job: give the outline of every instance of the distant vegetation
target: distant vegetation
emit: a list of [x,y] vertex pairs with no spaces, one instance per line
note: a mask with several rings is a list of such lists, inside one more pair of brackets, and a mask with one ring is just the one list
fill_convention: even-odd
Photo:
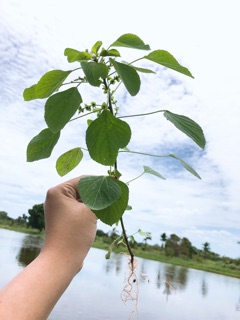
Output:
[[[148,259],[170,263],[203,270],[240,278],[240,258],[234,259],[212,252],[208,242],[203,242],[201,250],[193,246],[189,239],[185,237],[181,238],[175,234],[167,235],[166,233],[162,233],[159,237],[159,244],[150,245],[149,242],[152,238],[148,237],[144,237],[142,242],[137,242],[132,238],[130,242],[136,256]],[[5,211],[0,211],[0,227],[21,232],[33,234],[40,234],[44,237],[43,229],[44,231],[44,221],[43,204],[38,204],[33,206],[33,208],[28,210],[28,215],[23,214],[16,219],[10,218]],[[97,230],[96,239],[93,246],[96,248],[108,250],[109,254],[111,251],[118,252],[126,252],[126,247],[123,241],[118,242],[119,235],[116,229],[113,229],[106,233],[101,230]]]

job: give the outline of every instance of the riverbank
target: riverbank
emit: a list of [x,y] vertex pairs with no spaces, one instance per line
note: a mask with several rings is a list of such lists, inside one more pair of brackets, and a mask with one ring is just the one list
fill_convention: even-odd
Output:
[[[240,265],[237,266],[223,261],[214,261],[207,259],[203,259],[200,261],[193,259],[189,259],[185,258],[177,257],[166,256],[162,251],[158,249],[154,249],[155,246],[150,246],[148,245],[145,250],[141,249],[133,249],[134,255],[141,258],[167,263],[200,270],[219,274],[232,277],[239,278],[240,280]],[[103,242],[97,237],[93,245],[94,248],[103,249],[109,251],[109,245]],[[126,252],[126,249],[123,247],[114,247],[112,251],[116,253]]]
[[[227,276],[238,278],[240,279],[240,265],[236,265],[226,260],[222,259],[218,261],[214,261],[207,259],[198,260],[194,259],[190,259],[179,257],[166,256],[162,250],[158,247],[148,245],[143,248],[133,248],[134,256],[142,258],[181,266],[189,268],[192,268],[204,271],[220,274]],[[44,238],[44,232],[39,233],[39,231],[35,229],[19,226],[13,225],[15,226],[0,224],[0,228],[2,228],[18,232],[35,235]],[[101,237],[97,237],[92,247],[104,250],[109,250],[109,243],[104,242]],[[113,246],[112,251],[117,253],[126,252],[125,248],[122,246]]]

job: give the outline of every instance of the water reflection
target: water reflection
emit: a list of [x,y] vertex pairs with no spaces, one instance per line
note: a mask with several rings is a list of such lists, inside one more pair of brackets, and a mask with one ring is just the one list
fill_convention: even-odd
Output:
[[42,238],[30,235],[28,235],[22,240],[21,247],[16,258],[17,259],[20,266],[24,267],[26,266],[34,260],[38,255],[41,249],[43,243],[43,239]]
[[[139,320],[149,319],[153,320],[172,319],[192,320],[194,315],[194,320],[218,320],[239,320],[240,310],[240,279],[232,278],[178,266],[174,266],[164,263],[136,258],[137,262],[136,269],[139,290],[138,305]],[[120,297],[129,272],[128,256],[112,254],[110,260],[105,260],[105,250],[91,249],[86,260],[82,272],[77,275],[61,298],[48,320],[64,320],[68,319],[75,320],[83,319],[88,320],[104,319],[125,320],[129,319],[129,314],[132,309],[131,303],[124,303]],[[0,229],[0,288],[39,254],[43,241],[37,237]]]
[[201,290],[202,296],[205,297],[207,295],[208,291],[208,287],[206,282],[204,278],[202,279]]

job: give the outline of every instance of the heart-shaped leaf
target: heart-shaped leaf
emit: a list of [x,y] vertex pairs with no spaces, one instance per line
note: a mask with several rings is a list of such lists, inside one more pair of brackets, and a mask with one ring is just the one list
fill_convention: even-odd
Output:
[[115,180],[121,189],[121,194],[119,198],[109,206],[102,210],[93,210],[97,217],[103,222],[111,226],[115,223],[121,218],[127,207],[129,195],[129,190],[127,185],[121,181]]
[[88,149],[90,155],[93,160],[104,165],[113,165],[115,162],[118,154],[118,150],[125,147],[129,143],[131,136],[131,129],[127,123],[113,116],[110,111],[104,110],[100,116],[91,123],[86,132],[86,142]]
[[78,185],[78,189],[81,199],[86,206],[93,210],[100,210],[110,206],[113,203],[120,197],[121,193],[121,187],[118,183],[117,180],[109,176],[89,176],[81,179]]

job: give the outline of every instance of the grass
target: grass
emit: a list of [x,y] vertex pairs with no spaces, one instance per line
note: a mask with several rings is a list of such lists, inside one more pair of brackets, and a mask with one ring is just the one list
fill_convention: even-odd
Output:
[[[189,268],[192,268],[209,272],[220,274],[237,278],[240,278],[240,266],[235,265],[226,263],[222,260],[217,261],[213,261],[208,259],[203,259],[199,261],[193,258],[193,259],[178,257],[174,257],[166,256],[164,252],[159,248],[157,249],[152,246],[147,246],[145,249],[133,248],[134,254],[136,257],[140,257],[146,259],[182,266]],[[45,234],[44,232],[39,233],[39,231],[35,229],[25,227],[16,225],[6,225],[0,223],[0,228],[2,228],[14,231],[40,236],[44,238]],[[101,237],[96,237],[93,247],[98,249],[109,250],[110,244],[105,241],[103,241]],[[112,251],[116,253],[126,252],[126,248],[123,246],[114,246]]]
[[[207,259],[203,259],[199,261],[195,258],[191,259],[187,258],[179,257],[166,256],[163,250],[159,249],[155,249],[148,245],[145,250],[137,248],[133,250],[135,256],[140,257],[146,259],[167,263],[200,270],[214,273],[232,277],[240,278],[240,266],[225,263],[224,260],[214,261]],[[93,247],[101,249],[109,250],[109,244],[105,243],[101,239],[97,238],[94,242]],[[112,251],[117,253],[126,252],[126,248],[122,246],[117,246],[119,247],[114,247]]]
[[19,225],[9,225],[0,223],[0,228],[1,228],[13,231],[29,234],[41,236],[44,236],[44,233],[39,233],[39,230],[31,228],[24,227]]

